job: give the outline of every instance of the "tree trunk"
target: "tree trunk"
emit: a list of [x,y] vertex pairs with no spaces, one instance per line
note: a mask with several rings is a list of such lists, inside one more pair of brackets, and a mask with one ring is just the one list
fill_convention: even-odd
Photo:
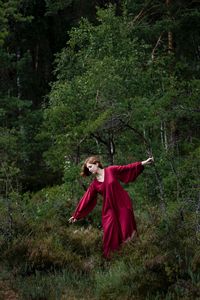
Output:
[[160,132],[161,139],[161,143],[163,147],[167,152],[168,149],[168,143],[167,132],[166,123],[165,121],[161,121]]
[[112,166],[114,163],[114,162],[115,146],[113,137],[113,133],[111,133],[109,137],[109,142],[108,146],[109,144],[108,148],[109,146],[108,152],[109,150],[109,161]]
[[[170,53],[174,52],[174,46],[173,37],[173,33],[170,31],[168,31],[168,53]],[[170,19],[170,11],[169,9],[171,4],[171,0],[166,0],[167,12],[167,13]]]
[[[17,71],[17,84],[16,82],[17,86],[17,96],[20,100],[21,96],[21,83],[19,74]],[[19,61],[21,57],[20,50],[18,47],[16,55],[17,57],[17,61]]]

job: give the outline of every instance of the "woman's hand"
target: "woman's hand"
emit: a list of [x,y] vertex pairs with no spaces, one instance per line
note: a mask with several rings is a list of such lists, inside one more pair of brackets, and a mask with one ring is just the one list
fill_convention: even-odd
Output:
[[151,157],[146,160],[141,162],[142,165],[146,165],[151,164],[154,162],[154,159],[155,158]]
[[72,216],[68,221],[69,223],[73,223],[77,221],[77,219],[76,219]]

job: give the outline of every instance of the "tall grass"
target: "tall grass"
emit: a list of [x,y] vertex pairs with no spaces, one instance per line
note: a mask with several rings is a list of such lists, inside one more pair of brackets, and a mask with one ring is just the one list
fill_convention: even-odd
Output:
[[74,299],[92,299],[91,291],[93,283],[90,277],[85,275],[72,272],[69,270],[63,270],[60,272],[54,271],[53,273],[43,272],[37,272],[33,275],[25,277],[18,277],[15,286],[20,291],[21,299],[32,300],[45,299],[49,300]]

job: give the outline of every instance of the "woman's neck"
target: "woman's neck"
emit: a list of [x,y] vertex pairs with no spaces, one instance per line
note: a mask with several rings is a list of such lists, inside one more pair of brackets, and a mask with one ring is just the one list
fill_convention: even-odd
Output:
[[97,175],[98,176],[100,176],[104,174],[104,169],[98,168]]
[[96,179],[101,182],[105,181],[104,180],[104,169],[99,168],[96,174]]

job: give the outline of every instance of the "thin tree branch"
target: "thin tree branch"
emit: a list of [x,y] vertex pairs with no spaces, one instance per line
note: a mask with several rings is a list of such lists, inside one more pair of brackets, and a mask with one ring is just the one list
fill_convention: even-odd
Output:
[[151,56],[152,60],[154,60],[155,56],[155,52],[156,50],[159,46],[160,45],[163,34],[162,32],[158,39],[154,48],[153,48]]

